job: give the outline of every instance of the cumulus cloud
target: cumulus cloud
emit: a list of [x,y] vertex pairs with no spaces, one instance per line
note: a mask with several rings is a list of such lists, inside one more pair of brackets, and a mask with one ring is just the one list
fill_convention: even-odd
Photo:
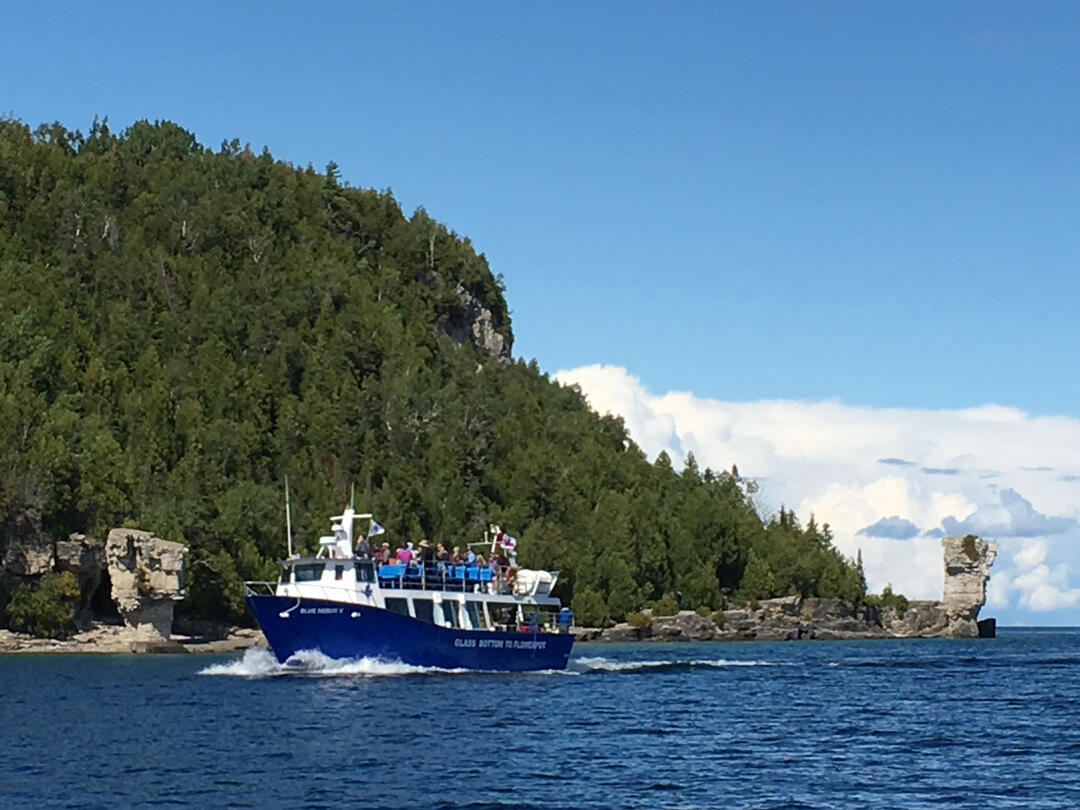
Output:
[[946,517],[943,522],[943,530],[950,535],[962,535],[973,534],[989,537],[1035,537],[1061,534],[1080,526],[1074,518],[1047,516],[1036,510],[1028,500],[1012,489],[999,490],[997,502],[984,504],[962,521],[952,516]]
[[579,386],[597,412],[622,415],[634,440],[653,458],[663,449],[677,462],[692,451],[701,466],[724,470],[737,463],[740,473],[759,482],[762,509],[794,508],[804,521],[813,513],[819,522],[830,523],[838,548],[852,556],[861,549],[870,587],[876,591],[888,583],[913,598],[940,598],[942,579],[941,535],[975,533],[998,541],[1002,549],[989,587],[990,603],[1003,622],[1037,623],[1040,612],[1080,606],[1080,476],[1074,473],[1080,452],[1080,420],[1064,417],[1036,417],[1013,408],[992,405],[956,410],[879,409],[851,406],[836,401],[810,402],[776,400],[738,403],[697,397],[690,392],[653,393],[622,367],[595,365],[556,373],[558,381]]
[[856,534],[861,536],[885,538],[900,540],[909,539],[919,534],[919,528],[910,521],[896,515],[889,517],[883,518],[874,523],[859,530]]

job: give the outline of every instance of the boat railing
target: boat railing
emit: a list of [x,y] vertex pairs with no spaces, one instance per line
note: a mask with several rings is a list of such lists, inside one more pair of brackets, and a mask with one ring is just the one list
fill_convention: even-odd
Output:
[[[517,571],[509,567],[492,568],[485,566],[444,563],[426,564],[400,564],[385,564],[378,568],[377,577],[380,587],[388,589],[404,589],[499,594],[514,594],[518,581]],[[545,572],[549,578],[542,593],[537,586],[524,595],[548,595],[558,576],[557,572]]]
[[[329,585],[317,580],[297,583],[281,583],[264,581],[250,582],[245,582],[245,595],[250,596],[268,595],[272,596],[283,595],[293,599],[301,595],[306,598],[337,602],[356,603],[362,593],[353,584]],[[289,589],[281,594],[277,593],[279,588]]]
[[278,583],[267,581],[244,581],[245,596],[262,596],[267,595],[272,596],[276,595],[276,590]]

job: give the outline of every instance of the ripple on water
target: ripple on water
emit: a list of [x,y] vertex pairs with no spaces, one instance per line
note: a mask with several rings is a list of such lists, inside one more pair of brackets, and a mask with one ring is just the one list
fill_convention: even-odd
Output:
[[0,737],[0,807],[342,807],[389,808],[722,807],[1080,808],[1078,635],[1045,633],[979,642],[899,642],[783,644],[580,645],[568,671],[530,674],[447,672],[369,659],[336,662],[308,653],[283,666],[265,651],[212,659],[180,656],[122,660],[87,657],[0,658],[5,732]]

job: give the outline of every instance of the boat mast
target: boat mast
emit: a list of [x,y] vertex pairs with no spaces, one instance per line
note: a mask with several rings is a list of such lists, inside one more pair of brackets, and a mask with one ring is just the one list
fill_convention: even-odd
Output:
[[288,479],[286,474],[285,479],[285,503],[287,530],[287,552],[289,559],[293,556],[291,536],[291,517],[289,497]]

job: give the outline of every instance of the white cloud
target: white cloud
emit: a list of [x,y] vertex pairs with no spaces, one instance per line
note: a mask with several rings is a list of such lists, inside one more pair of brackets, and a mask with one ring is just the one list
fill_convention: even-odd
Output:
[[1028,543],[1015,554],[1013,559],[1020,568],[1033,568],[1042,563],[1046,559],[1047,553],[1047,546],[1044,540],[1039,539],[1026,542]]
[[[1076,505],[1080,502],[1080,420],[1063,417],[1033,417],[1016,409],[992,405],[960,410],[872,409],[835,402],[768,401],[737,403],[695,397],[691,392],[652,393],[622,367],[594,365],[555,374],[560,382],[579,385],[597,411],[622,415],[633,438],[652,457],[665,449],[676,463],[692,451],[701,465],[724,470],[737,463],[741,474],[759,481],[766,508],[794,507],[804,521],[812,514],[833,528],[838,548],[853,556],[861,548],[870,586],[876,591],[887,583],[915,598],[939,598],[942,580],[941,533],[978,533],[1002,544],[987,598],[1001,618],[1038,619],[1025,614],[1080,606],[1080,527]],[[908,540],[858,534],[888,517],[895,528],[914,524],[922,533]]]
[[1013,581],[1014,589],[1020,593],[1020,602],[1034,611],[1046,611],[1076,607],[1080,602],[1080,588],[1067,586],[1068,572],[1066,563],[1060,563],[1052,568],[1044,564],[1039,565],[1027,572],[1015,577]]

